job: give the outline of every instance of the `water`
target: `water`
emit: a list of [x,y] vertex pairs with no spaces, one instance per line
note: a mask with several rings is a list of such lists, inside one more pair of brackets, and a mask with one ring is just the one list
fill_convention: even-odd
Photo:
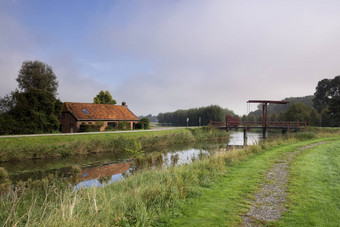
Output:
[[[11,179],[14,183],[20,180],[27,180],[28,178],[39,179],[51,173],[61,176],[66,176],[70,175],[72,165],[77,165],[81,167],[81,176],[78,184],[74,186],[76,189],[95,185],[99,187],[125,178],[135,166],[132,160],[132,155],[125,152],[119,153],[101,153],[82,155],[76,155],[51,159],[35,160],[31,160],[16,162],[0,163],[0,167],[5,167],[8,172]],[[167,165],[171,165],[171,156],[178,155],[178,160],[177,164],[182,164],[189,163],[194,159],[198,159],[203,156],[208,154],[213,151],[230,146],[244,146],[243,132],[241,131],[237,132],[233,131],[230,134],[230,139],[228,143],[219,143],[215,141],[200,143],[177,145],[145,151],[146,153],[155,152],[165,152],[164,157],[165,162]],[[247,144],[249,145],[261,140],[261,133],[257,132],[248,132],[248,137]]]

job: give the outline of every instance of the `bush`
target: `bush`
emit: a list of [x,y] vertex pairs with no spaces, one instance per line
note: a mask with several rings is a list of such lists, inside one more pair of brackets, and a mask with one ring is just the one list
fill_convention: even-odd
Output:
[[100,128],[103,127],[99,124],[93,124],[95,125],[89,124],[81,124],[79,128],[79,132],[91,132],[100,131]]
[[129,122],[122,121],[118,123],[118,129],[121,130],[130,130],[131,128],[130,122]]
[[150,122],[148,118],[143,118],[136,124],[135,128],[138,129],[150,129]]

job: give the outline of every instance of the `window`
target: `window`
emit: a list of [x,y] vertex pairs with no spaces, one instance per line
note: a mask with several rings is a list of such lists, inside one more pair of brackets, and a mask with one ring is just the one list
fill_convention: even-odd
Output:
[[116,128],[116,122],[108,122],[107,125],[107,127],[112,128]]
[[86,109],[82,109],[82,112],[86,114],[90,114],[89,113]]

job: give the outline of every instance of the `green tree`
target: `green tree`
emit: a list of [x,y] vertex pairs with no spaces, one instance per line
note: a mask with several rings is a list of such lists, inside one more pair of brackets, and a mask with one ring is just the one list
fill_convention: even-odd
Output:
[[116,104],[116,100],[114,100],[109,92],[110,91],[105,91],[105,93],[102,89],[96,97],[94,97],[93,102],[97,104],[114,104],[112,105]]
[[320,114],[321,116],[320,115],[321,119],[321,126],[324,127],[330,126],[330,119],[329,112],[328,108],[323,108],[325,109],[322,109]]
[[283,120],[288,121],[299,121],[301,122],[306,121],[309,126],[311,122],[311,118],[312,108],[311,108],[306,105],[302,103],[294,103],[292,104],[291,104],[287,110],[288,111],[283,112]]
[[17,81],[19,84],[19,88],[24,92],[28,91],[31,89],[40,89],[45,90],[55,96],[57,91],[58,85],[58,81],[56,80],[56,76],[50,66],[42,62],[38,61],[24,61],[18,75]]
[[39,133],[52,132],[59,129],[59,123],[58,118],[61,112],[62,104],[55,96],[56,95],[58,83],[54,74],[50,66],[38,61],[27,61],[23,63],[17,79],[21,91],[17,90],[6,96],[0,100],[0,134],[24,134]]
[[336,96],[330,100],[329,105],[328,111],[330,122],[330,126],[337,127],[339,127],[340,125],[340,96]]
[[330,103],[331,100],[335,97],[336,97],[340,96],[340,76],[337,76],[333,79],[324,79],[318,82],[318,84],[316,88],[316,92],[314,93],[315,97],[313,100],[313,105],[315,109],[319,112],[323,109],[328,107]]
[[50,93],[45,90],[37,89],[32,89],[26,92],[21,92],[17,91],[12,93],[13,101],[15,102],[15,106],[8,112],[11,116],[16,121],[16,125],[12,129],[12,134],[28,134],[39,133],[52,132],[59,129],[59,124],[58,117],[61,111],[62,103],[57,99]]

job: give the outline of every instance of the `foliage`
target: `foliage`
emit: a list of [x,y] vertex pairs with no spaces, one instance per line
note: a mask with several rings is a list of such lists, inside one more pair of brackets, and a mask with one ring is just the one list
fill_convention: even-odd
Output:
[[53,132],[59,129],[59,123],[58,118],[62,108],[62,103],[55,96],[57,91],[58,83],[51,67],[39,61],[27,61],[23,63],[17,79],[21,91],[17,90],[13,91],[10,95],[6,95],[5,97],[0,99],[0,134],[27,134]]
[[282,112],[280,116],[280,120],[287,121],[299,121],[301,122],[306,121],[308,125],[319,125],[320,119],[319,114],[313,109],[302,103],[294,103],[292,104],[291,104],[287,110],[287,111]]
[[144,118],[140,119],[140,121],[136,124],[135,128],[138,129],[150,129],[150,122],[148,118]]
[[340,76],[337,76],[333,79],[324,79],[318,82],[318,84],[316,88],[316,92],[314,93],[315,97],[313,100],[313,104],[314,108],[318,110],[318,112],[321,112],[321,110],[329,106],[331,100],[335,97],[340,96]]
[[338,127],[340,126],[340,96],[335,96],[337,97],[334,97],[330,100],[328,110],[329,120],[330,118],[329,126]]
[[10,110],[5,113],[1,115],[0,120],[1,123],[0,128],[0,133],[5,134],[26,134],[39,133],[52,132],[59,129],[59,124],[58,117],[61,111],[62,104],[59,100],[54,97],[52,93],[42,89],[30,89],[29,91],[23,92],[16,91],[12,93],[12,102],[14,103]]
[[93,102],[97,104],[114,104],[112,105],[116,104],[116,100],[114,100],[109,92],[110,91],[104,91],[102,89],[96,97],[94,97]]
[[[332,79],[324,79],[318,82],[318,84],[316,88],[315,97],[313,100],[313,104],[314,106],[322,116],[323,121],[322,124],[324,126],[340,126],[340,117],[339,113],[340,107],[340,76],[337,76]],[[329,110],[326,113],[325,109]]]
[[208,125],[210,121],[225,121],[225,117],[227,113],[234,116],[235,114],[231,111],[227,109],[224,109],[219,106],[215,105],[211,105],[206,107],[196,108],[185,110],[178,110],[174,112],[162,113],[161,112],[158,116],[159,123],[169,123],[175,126],[186,126],[187,124],[187,118],[189,118],[188,126],[199,126],[199,119],[201,119],[201,125]]
[[121,122],[118,122],[118,129],[121,130],[131,130],[131,126],[130,122],[123,121],[119,121]]
[[[309,107],[312,107],[313,105],[313,100],[314,96],[312,95],[308,95],[310,96],[296,97],[291,97],[283,99],[283,101],[287,101],[290,103],[288,104],[298,103],[302,103]],[[281,104],[268,104],[268,113],[269,115],[276,114],[280,114],[280,112],[285,111],[288,109],[289,105]],[[262,114],[262,104],[259,104],[257,110],[249,113],[249,115],[261,116]]]
[[145,118],[149,119],[150,122],[157,122],[158,120],[157,116],[153,116],[152,114],[149,114],[145,116],[139,116],[138,118],[140,119]]
[[56,77],[51,67],[48,65],[42,62],[38,61],[24,61],[18,75],[17,82],[19,83],[19,87],[22,91],[26,92],[32,89],[45,90],[50,93],[54,95],[56,95],[58,84],[58,80],[57,82]]
[[103,127],[99,124],[88,124],[82,123],[79,127],[79,132],[96,132],[100,131],[100,128]]

